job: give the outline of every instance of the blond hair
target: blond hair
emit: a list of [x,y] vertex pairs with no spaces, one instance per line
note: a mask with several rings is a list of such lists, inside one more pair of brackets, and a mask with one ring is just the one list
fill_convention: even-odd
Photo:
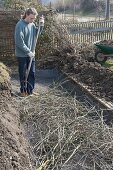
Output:
[[22,19],[25,19],[26,17],[26,15],[28,15],[32,14],[37,16],[38,14],[35,8],[27,8],[25,11],[23,17],[22,15]]

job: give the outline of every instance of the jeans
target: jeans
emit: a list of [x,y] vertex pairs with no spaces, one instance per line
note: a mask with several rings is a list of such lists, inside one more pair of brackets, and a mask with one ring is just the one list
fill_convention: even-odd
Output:
[[28,68],[30,60],[30,57],[18,57],[17,60],[18,58],[18,62],[19,70],[18,68],[19,73],[20,85],[20,92],[22,93],[26,92],[24,93],[32,94],[34,88],[35,82],[35,62],[33,59],[31,66],[27,80],[26,79],[26,72]]

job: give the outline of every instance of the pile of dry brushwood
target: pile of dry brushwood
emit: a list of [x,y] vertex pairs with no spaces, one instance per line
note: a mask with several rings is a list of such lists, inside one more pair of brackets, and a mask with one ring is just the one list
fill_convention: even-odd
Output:
[[39,67],[42,68],[49,68],[57,66],[62,63],[62,58],[59,56],[61,55],[63,56],[64,55],[73,51],[74,51],[74,47],[73,47],[68,39],[68,33],[66,29],[61,26],[63,25],[58,24],[54,19],[53,17],[48,16],[47,18],[46,16],[46,21],[45,23],[44,30],[39,38],[36,51],[38,62]]
[[[47,170],[54,170],[58,169],[65,170],[83,170],[92,169],[105,170],[109,170],[113,168],[113,158],[112,154],[113,142],[113,129],[109,127],[104,123],[103,119],[103,115],[95,112],[95,117],[94,114],[94,110],[88,110],[83,107],[82,103],[79,103],[76,99],[76,95],[74,98],[64,91],[60,90],[62,85],[57,83],[53,88],[49,89],[47,93],[43,93],[38,96],[34,96],[28,99],[21,101],[19,107],[20,112],[21,116],[21,120],[23,121],[27,134],[32,147],[33,152],[37,167],[43,167]],[[89,114],[94,116],[88,116]]]

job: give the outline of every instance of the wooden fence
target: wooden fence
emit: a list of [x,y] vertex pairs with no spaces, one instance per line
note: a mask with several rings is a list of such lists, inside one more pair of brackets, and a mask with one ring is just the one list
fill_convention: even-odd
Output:
[[64,36],[68,36],[70,40],[73,44],[77,42],[81,43],[84,42],[94,43],[95,41],[104,40],[113,40],[113,20],[109,20],[111,21],[99,21],[95,22],[95,21],[86,22],[74,23],[74,24],[70,22],[66,23],[62,23],[62,27],[63,26],[66,31],[67,29],[68,34]]

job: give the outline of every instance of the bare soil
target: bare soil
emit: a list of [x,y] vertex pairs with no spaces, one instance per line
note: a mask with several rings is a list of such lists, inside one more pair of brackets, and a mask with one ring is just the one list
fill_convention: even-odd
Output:
[[20,122],[19,113],[13,106],[12,100],[8,95],[7,98],[2,97],[1,99],[0,97],[0,107],[1,112],[0,117],[1,117],[0,122],[0,133],[1,137],[0,144],[1,144],[0,155],[1,156],[0,163],[1,170],[31,170],[32,168],[32,166],[30,158],[29,146],[26,139],[24,134],[24,130],[21,125]]
[[5,66],[0,63],[0,158],[0,166],[1,170],[32,170],[33,168],[33,162],[30,155],[30,147],[26,139],[23,127],[22,126],[20,120],[20,115],[17,109],[16,108],[16,104],[13,99],[11,95],[11,83],[9,75],[8,70]]
[[98,63],[94,60],[94,49],[91,48],[93,47],[88,47],[86,43],[86,46],[83,47],[83,49],[79,49],[77,53],[64,53],[58,54],[59,56],[59,64],[58,64],[63,71],[68,73],[69,75],[88,88],[93,94],[102,99],[110,102],[113,103],[113,70],[109,68],[105,67]]

